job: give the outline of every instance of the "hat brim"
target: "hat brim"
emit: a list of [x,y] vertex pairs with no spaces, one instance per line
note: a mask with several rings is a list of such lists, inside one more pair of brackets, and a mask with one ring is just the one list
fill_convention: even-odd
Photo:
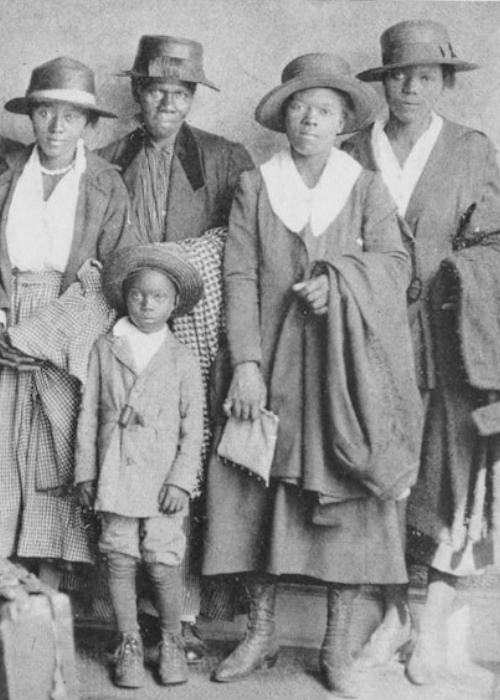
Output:
[[118,118],[116,114],[102,109],[93,104],[57,98],[49,98],[41,99],[26,96],[15,98],[8,101],[4,106],[6,110],[12,113],[26,115],[30,115],[32,108],[38,104],[49,102],[53,102],[61,104],[67,104],[92,113],[100,117],[109,118]]
[[378,109],[378,97],[374,91],[355,78],[345,78],[341,76],[336,77],[329,74],[315,74],[305,77],[299,77],[292,79],[273,89],[262,98],[257,107],[255,113],[255,120],[268,129],[279,132],[285,132],[283,105],[286,99],[295,93],[305,89],[318,88],[330,88],[347,94],[351,98],[354,108],[354,112],[348,116],[342,134],[351,133],[360,129],[372,122]]
[[111,307],[124,315],[127,311],[125,301],[123,297],[123,283],[131,274],[143,268],[150,268],[158,270],[167,275],[175,284],[179,293],[178,302],[173,312],[172,317],[182,316],[188,314],[200,300],[203,295],[203,281],[198,271],[187,259],[181,247],[173,243],[154,243],[124,247],[114,252],[104,266],[102,274],[102,286],[103,292]]
[[[162,82],[166,82],[171,79],[168,75],[162,76],[152,76],[146,73],[132,70],[122,71],[113,75],[119,77],[123,77],[143,79],[148,79],[152,81]],[[219,88],[205,77],[198,77],[194,79],[190,77],[179,77],[178,80],[185,82],[189,82],[203,85],[216,91],[220,92]]]
[[478,64],[466,62],[459,59],[447,58],[449,59],[439,59],[433,58],[428,60],[422,59],[412,61],[389,64],[361,72],[355,77],[364,82],[370,82],[381,81],[387,73],[401,68],[405,68],[417,65],[447,65],[452,67],[458,72],[462,72],[475,70],[479,68]]

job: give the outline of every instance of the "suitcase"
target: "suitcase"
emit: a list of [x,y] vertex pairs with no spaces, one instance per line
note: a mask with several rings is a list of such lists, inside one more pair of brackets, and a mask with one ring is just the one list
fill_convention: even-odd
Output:
[[41,584],[35,576],[4,559],[0,559],[0,700],[74,700],[78,697],[71,610],[68,597]]

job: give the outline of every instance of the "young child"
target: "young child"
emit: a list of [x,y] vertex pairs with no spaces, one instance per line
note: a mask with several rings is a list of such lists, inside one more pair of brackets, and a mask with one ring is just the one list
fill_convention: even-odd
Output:
[[184,519],[187,515],[190,495],[196,484],[202,437],[202,391],[200,370],[195,356],[174,337],[166,324],[173,314],[184,315],[200,300],[203,290],[202,279],[176,244],[148,244],[119,249],[105,264],[102,277],[103,291],[110,304],[121,316],[109,333],[97,340],[93,348],[78,423],[75,478],[81,505],[99,510],[102,527],[99,546],[107,561],[110,593],[121,638],[115,658],[114,682],[123,687],[141,687],[145,677],[142,640],[139,633],[135,581],[137,563],[142,561],[151,579],[162,632],[158,677],[163,685],[187,682],[187,665],[180,637],[181,604],[179,567],[185,551]]

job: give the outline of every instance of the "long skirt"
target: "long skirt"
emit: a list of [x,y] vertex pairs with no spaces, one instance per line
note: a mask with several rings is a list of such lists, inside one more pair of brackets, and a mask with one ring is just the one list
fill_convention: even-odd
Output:
[[351,500],[319,509],[316,495],[285,483],[273,483],[267,488],[251,476],[231,465],[223,462],[214,453],[209,463],[207,482],[207,524],[203,568],[203,574],[210,576],[254,571],[279,575],[307,576],[321,581],[349,584],[394,584],[407,582],[404,549],[404,502],[381,501],[373,497]]
[[[59,497],[49,491],[37,489],[37,474],[41,470],[50,471],[55,456],[51,428],[40,407],[35,388],[35,379],[33,373],[1,368],[0,376],[0,556],[8,557],[14,555],[21,557],[58,559],[70,562],[93,562],[81,510],[71,497]],[[12,275],[12,288],[11,305],[12,323],[17,324],[56,299],[60,295],[61,274],[57,272],[24,272]],[[79,383],[75,379],[66,374],[65,381]],[[71,409],[76,421],[77,401]]]

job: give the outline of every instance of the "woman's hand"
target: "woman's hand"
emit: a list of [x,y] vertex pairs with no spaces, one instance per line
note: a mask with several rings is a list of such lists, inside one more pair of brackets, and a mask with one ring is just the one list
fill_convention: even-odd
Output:
[[171,484],[164,484],[162,487],[158,498],[161,512],[168,515],[173,515],[187,508],[189,500],[189,494],[181,488]]
[[329,280],[327,275],[323,274],[305,281],[297,283],[292,287],[293,291],[303,300],[312,312],[317,315],[323,315],[327,313],[328,307],[329,285]]
[[267,390],[259,367],[256,362],[243,362],[235,367],[229,391],[223,407],[225,412],[228,417],[232,415],[242,420],[255,420],[259,417],[261,409],[265,407],[267,395]]
[[81,482],[76,485],[76,491],[77,499],[79,503],[83,508],[92,509],[94,504],[95,498],[95,480],[90,480],[88,481]]
[[0,328],[0,367],[8,367],[20,371],[35,371],[41,368],[43,361],[28,355],[12,346],[8,334],[3,325]]

